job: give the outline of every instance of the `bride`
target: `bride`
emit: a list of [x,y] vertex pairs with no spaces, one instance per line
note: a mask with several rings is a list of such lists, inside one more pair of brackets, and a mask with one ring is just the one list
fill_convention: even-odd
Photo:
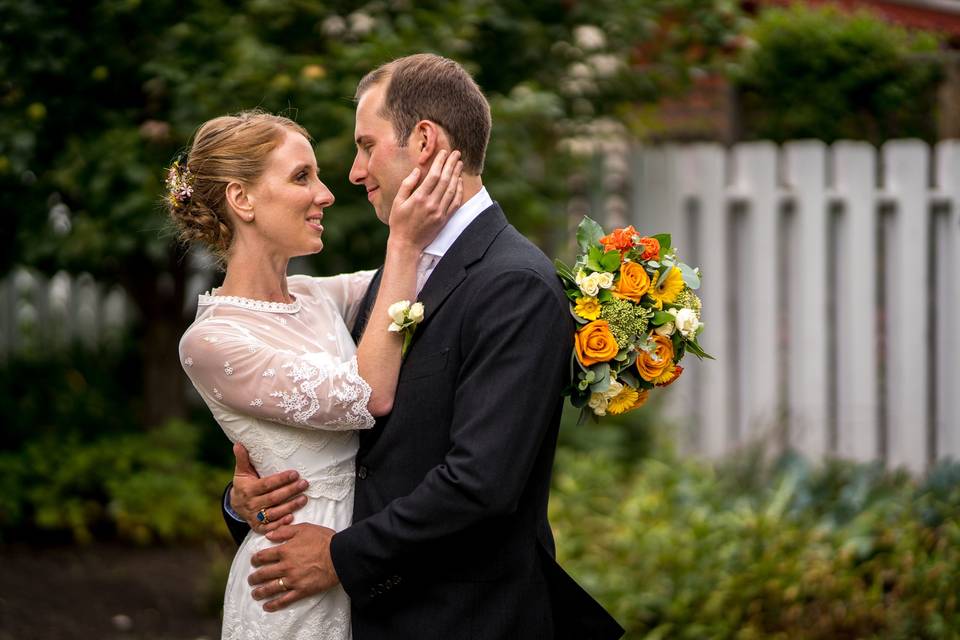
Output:
[[[197,317],[180,341],[181,365],[229,439],[246,447],[260,476],[295,468],[309,484],[299,518],[340,531],[351,523],[358,430],[374,426],[374,418],[391,411],[400,366],[402,337],[388,330],[390,304],[416,298],[417,261],[462,199],[459,153],[440,154],[422,182],[416,168],[402,183],[393,204],[382,281],[363,339],[355,348],[349,330],[373,274],[372,270],[323,278],[286,275],[289,258],[321,251],[324,211],[335,199],[319,178],[316,159],[306,131],[291,120],[259,111],[212,119],[199,128],[186,158],[173,163],[168,176],[168,209],[184,241],[197,242],[210,248],[227,267],[222,287],[199,297]],[[224,602],[223,638],[351,638],[348,595],[339,586],[276,613],[266,613],[253,598],[246,581],[252,555],[273,544],[264,535],[269,528],[261,526],[251,531],[239,549],[231,567]],[[281,589],[297,587],[278,579]]]

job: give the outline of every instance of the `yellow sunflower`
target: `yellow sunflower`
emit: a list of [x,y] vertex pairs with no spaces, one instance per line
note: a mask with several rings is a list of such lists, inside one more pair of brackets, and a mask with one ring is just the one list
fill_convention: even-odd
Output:
[[671,267],[668,273],[661,283],[659,280],[660,272],[658,271],[651,280],[651,286],[647,293],[656,303],[657,308],[661,308],[664,303],[669,304],[675,302],[676,298],[684,290],[684,283],[681,270],[676,267]]

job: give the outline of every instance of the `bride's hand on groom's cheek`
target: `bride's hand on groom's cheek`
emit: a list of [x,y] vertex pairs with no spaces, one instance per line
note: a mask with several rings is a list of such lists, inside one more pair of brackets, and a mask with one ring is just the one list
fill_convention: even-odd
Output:
[[[251,528],[262,534],[270,532],[283,525],[292,524],[294,517],[292,513],[306,504],[307,498],[302,494],[308,485],[307,481],[300,478],[295,471],[287,471],[260,478],[250,460],[248,451],[238,442],[233,448],[236,459],[236,464],[230,496],[230,505],[234,512],[246,521]],[[267,523],[261,522],[257,515],[263,510]]]
[[331,529],[314,524],[299,524],[281,527],[267,536],[271,541],[284,543],[255,553],[250,562],[257,570],[249,576],[248,583],[254,587],[252,594],[255,600],[267,600],[262,607],[269,612],[278,611],[303,598],[317,594],[336,585],[339,581],[330,557],[330,542],[335,532]]
[[423,180],[419,181],[420,171],[417,167],[401,183],[391,209],[389,224],[391,236],[407,241],[420,248],[429,244],[461,204],[463,198],[462,163],[459,150],[452,151],[440,150],[436,155],[429,170]]

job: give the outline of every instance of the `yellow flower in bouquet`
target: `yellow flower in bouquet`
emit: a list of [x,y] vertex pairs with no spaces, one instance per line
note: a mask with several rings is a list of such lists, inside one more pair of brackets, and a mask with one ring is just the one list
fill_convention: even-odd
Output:
[[674,303],[679,294],[684,290],[684,282],[682,273],[680,269],[676,267],[671,267],[661,282],[660,277],[660,272],[656,273],[653,279],[653,285],[647,293],[657,304],[657,308],[662,308],[662,304],[669,304]]
[[579,316],[587,320],[596,320],[600,317],[601,311],[601,305],[596,297],[584,296],[575,301],[574,312]]

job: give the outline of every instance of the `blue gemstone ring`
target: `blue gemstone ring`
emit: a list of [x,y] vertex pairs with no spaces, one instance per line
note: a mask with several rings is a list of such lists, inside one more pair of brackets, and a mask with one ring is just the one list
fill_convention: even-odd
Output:
[[259,511],[256,515],[258,521],[263,524],[269,524],[270,520],[266,512],[265,508]]

